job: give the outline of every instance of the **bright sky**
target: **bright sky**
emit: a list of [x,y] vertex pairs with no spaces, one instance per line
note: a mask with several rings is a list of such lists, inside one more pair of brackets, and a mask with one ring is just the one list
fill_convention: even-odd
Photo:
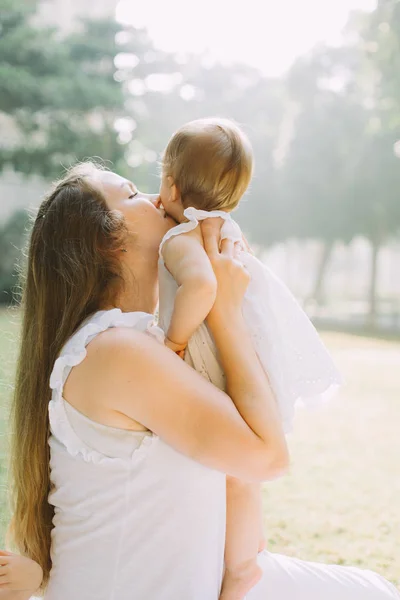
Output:
[[318,42],[338,43],[351,10],[357,9],[372,10],[376,5],[376,0],[137,0],[121,0],[117,6],[117,19],[139,27],[146,27],[157,46],[165,51],[190,52],[208,52],[213,57],[224,62],[244,62],[259,68],[269,75],[279,75],[287,69],[296,57],[308,51]]

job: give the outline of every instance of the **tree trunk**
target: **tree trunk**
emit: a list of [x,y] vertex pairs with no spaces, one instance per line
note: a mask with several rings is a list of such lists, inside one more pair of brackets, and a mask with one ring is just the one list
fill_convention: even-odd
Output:
[[377,314],[377,287],[378,265],[379,253],[381,246],[380,241],[376,238],[371,240],[371,268],[370,275],[369,298],[369,303],[368,324],[371,328],[375,328],[377,324],[376,320]]
[[313,300],[319,305],[323,304],[324,298],[324,284],[326,271],[331,257],[335,242],[332,240],[324,242],[318,266],[314,285],[314,289],[309,300]]

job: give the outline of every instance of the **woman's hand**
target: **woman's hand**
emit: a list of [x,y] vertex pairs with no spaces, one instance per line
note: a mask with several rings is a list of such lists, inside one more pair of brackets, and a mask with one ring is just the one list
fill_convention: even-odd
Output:
[[42,582],[43,574],[41,567],[34,561],[30,559],[4,550],[0,550],[0,594],[2,590],[13,591],[22,591],[35,592],[40,586]]
[[205,249],[213,268],[217,281],[218,288],[216,300],[207,320],[210,322],[237,313],[241,312],[243,298],[250,280],[250,275],[240,261],[240,243],[234,244],[231,240],[225,239],[220,243],[220,231],[223,220],[215,218],[210,218],[201,222],[201,227]]

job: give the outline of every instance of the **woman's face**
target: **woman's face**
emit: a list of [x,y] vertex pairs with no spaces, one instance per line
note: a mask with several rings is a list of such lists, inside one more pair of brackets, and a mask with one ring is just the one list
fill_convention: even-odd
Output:
[[136,241],[140,247],[151,247],[157,250],[164,235],[170,228],[176,225],[175,221],[171,217],[167,216],[164,210],[160,207],[161,203],[158,194],[154,195],[141,193],[132,182],[114,173],[106,171],[99,171],[98,179],[100,183],[108,205],[110,209],[119,211],[124,215],[127,227],[130,233],[132,233]]

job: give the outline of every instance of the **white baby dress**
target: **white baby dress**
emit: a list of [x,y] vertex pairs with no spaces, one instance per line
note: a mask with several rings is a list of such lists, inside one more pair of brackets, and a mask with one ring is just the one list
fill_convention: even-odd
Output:
[[[240,258],[252,277],[243,302],[243,315],[260,361],[269,377],[280,411],[285,432],[291,431],[296,404],[316,405],[328,399],[341,383],[341,377],[312,323],[286,286],[273,272],[243,247]],[[204,211],[190,207],[183,212],[187,220],[168,231],[161,242],[159,268],[160,290],[159,324],[164,331],[168,330],[173,310],[177,284],[165,266],[162,256],[163,245],[172,237],[192,231],[198,226],[200,221],[212,217],[221,217],[224,221],[221,230],[221,239],[230,239],[243,245],[243,237],[239,226],[232,218],[230,214],[223,211]],[[216,348],[204,322],[189,340],[185,358],[199,373],[223,390],[225,382],[224,375],[218,360]]]

